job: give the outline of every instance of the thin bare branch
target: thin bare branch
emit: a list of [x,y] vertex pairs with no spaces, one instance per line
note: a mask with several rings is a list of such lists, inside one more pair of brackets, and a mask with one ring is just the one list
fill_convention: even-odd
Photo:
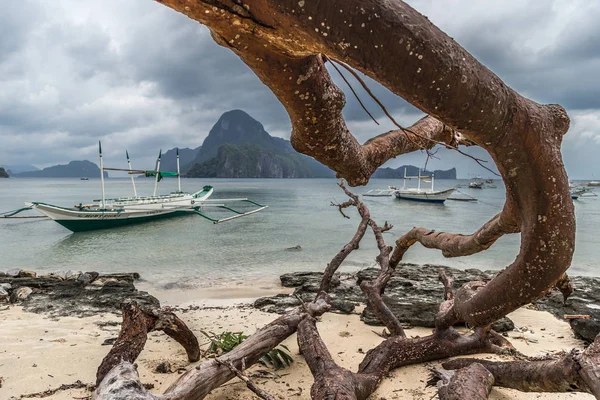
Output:
[[229,361],[225,362],[218,359],[215,359],[218,364],[226,366],[232,372],[241,380],[246,384],[246,386],[260,398],[266,400],[277,400],[273,396],[268,393],[254,384],[246,375],[239,370]]
[[441,268],[439,272],[439,278],[440,282],[442,282],[444,286],[444,300],[451,300],[453,297],[453,286],[454,280],[451,274],[448,274],[445,269]]
[[368,110],[361,100],[360,98],[346,78],[333,62],[326,57],[327,56],[323,56],[324,60],[329,61],[331,65],[338,73],[350,89],[357,100],[363,109],[376,124],[379,125],[379,123],[374,117]]

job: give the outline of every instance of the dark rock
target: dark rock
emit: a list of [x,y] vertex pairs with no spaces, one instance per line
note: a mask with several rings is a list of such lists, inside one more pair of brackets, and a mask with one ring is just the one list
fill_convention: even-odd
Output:
[[354,310],[356,306],[356,304],[352,302],[340,299],[335,299],[331,300],[332,309],[344,314],[351,314]]
[[[444,289],[438,278],[439,271],[443,268],[454,277],[454,291],[469,281],[489,281],[499,271],[482,271],[475,269],[460,270],[431,264],[419,265],[405,263],[399,265],[384,291],[384,298],[402,322],[417,326],[433,327],[434,319],[444,295]],[[590,315],[591,319],[569,319],[572,328],[583,339],[591,342],[600,331],[600,278],[582,277],[570,277],[576,292],[563,304],[562,293],[552,290],[548,295],[533,303],[538,309],[548,311],[561,320],[565,314]],[[258,299],[255,303],[255,307],[268,312],[283,313],[291,307],[299,306],[300,302],[295,296],[306,302],[312,301],[319,289],[322,277],[322,272],[301,272],[281,275],[282,286],[295,288],[294,296],[282,295]],[[355,276],[343,273],[334,277],[334,286],[330,292],[332,300],[332,308],[344,312],[351,312],[355,303],[365,303],[366,299],[360,288],[361,282],[375,279],[379,273],[379,268],[369,268],[357,272]],[[493,324],[493,329],[500,333],[514,328],[513,322],[506,317]],[[365,323],[377,325],[381,324],[368,306],[362,313],[361,318]]]
[[9,294],[7,290],[2,287],[0,287],[0,303],[7,302],[9,301]]
[[12,287],[16,287],[27,286],[32,288],[43,289],[48,289],[53,287],[63,281],[59,278],[51,276],[41,276],[34,278],[0,278],[0,283],[7,283],[12,285]]
[[599,323],[597,318],[595,319],[573,319],[569,321],[572,329],[576,332],[578,336],[588,342],[593,342],[595,338],[600,332],[600,328]]
[[287,251],[301,251],[302,249],[303,248],[299,245],[298,245],[284,249]]
[[13,269],[8,271],[7,271],[6,275],[9,277],[18,277],[21,270],[19,269]]
[[[384,300],[388,306],[397,317],[401,323],[409,324],[413,326],[430,327],[434,327],[435,316],[439,308],[439,304],[418,302],[414,303],[406,303],[400,302],[396,299],[384,295]],[[366,307],[361,315],[361,320],[369,325],[378,326],[382,326],[383,325],[370,307]]]
[[120,273],[106,274],[102,274],[102,277],[107,278],[112,278],[116,279],[120,281],[126,281],[132,284],[137,280],[140,280],[140,274],[136,272],[132,272],[134,273]]
[[65,279],[70,280],[77,280],[78,278],[82,273],[81,271],[70,270],[68,271],[67,271],[65,275]]
[[[397,317],[401,323],[408,324],[412,326],[426,327],[435,328],[435,317],[439,309],[439,303],[399,303],[397,299],[386,296],[384,296],[384,300],[388,306]],[[361,320],[369,325],[380,326],[384,325],[375,314],[372,310],[370,306],[367,306],[361,315]],[[515,328],[513,321],[505,317],[494,323],[492,327],[496,332],[504,332],[513,330]],[[457,325],[464,325],[464,323],[457,323]]]
[[[98,287],[100,287],[104,285],[109,282],[117,282],[119,281],[115,278],[107,277],[103,276],[99,276],[98,278],[93,281],[90,285]],[[125,282],[128,283],[130,282]]]
[[287,310],[293,307],[299,306],[302,303],[296,297],[286,294],[279,294],[274,296],[268,297],[258,298],[254,303],[254,307],[263,311],[268,312],[280,314],[284,314]]
[[114,345],[117,339],[117,337],[112,337],[114,338],[108,338],[103,341],[102,345]]
[[0,272],[0,277],[6,277],[7,276],[5,272],[1,271]]
[[20,302],[25,300],[30,296],[33,291],[31,288],[27,287],[20,287],[18,288],[13,290],[10,296],[10,303],[15,303]]
[[586,277],[575,276],[570,278],[574,288],[574,292],[567,300],[565,304],[561,293],[556,291],[552,291],[544,297],[534,302],[534,306],[540,310],[547,311],[551,313],[559,319],[563,319],[564,315],[590,315],[590,319],[569,319],[568,321],[575,332],[583,339],[590,342],[600,333],[600,292],[598,289],[600,286],[600,278]]
[[172,372],[172,368],[170,363],[168,361],[164,361],[162,362],[156,366],[155,371],[159,373],[170,373]]
[[501,319],[492,324],[492,328],[494,331],[502,333],[502,332],[506,332],[514,330],[515,326],[513,321],[509,318],[505,317]]
[[[455,280],[455,289],[464,284],[471,281],[489,280],[494,272],[484,272],[474,269],[464,271],[452,268],[429,264],[421,265],[404,263],[399,266],[384,291],[384,299],[403,323],[417,326],[434,327],[434,321],[444,294],[443,286],[439,281],[439,272],[442,268],[453,275]],[[294,296],[282,295],[258,299],[255,303],[255,307],[268,312],[283,313],[290,308],[297,306],[301,303],[295,296],[306,302],[312,301],[315,297],[319,290],[323,274],[319,272],[301,272],[281,275],[282,285],[286,287],[295,287]],[[360,287],[361,282],[375,279],[379,273],[379,268],[369,268],[357,272],[355,276],[346,273],[336,274],[333,281],[334,285],[330,293],[332,309],[344,313],[351,313],[357,303],[365,303],[366,299]],[[360,317],[365,323],[373,325],[382,325],[368,305]],[[502,320],[494,326],[500,332],[513,329],[515,325],[507,318]]]
[[77,277],[77,281],[82,283],[83,285],[87,285],[92,283],[94,280],[98,278],[99,274],[100,273],[94,272],[85,272]]
[[[47,276],[22,278],[0,278],[0,284],[10,284],[13,289],[11,297],[15,295],[15,300],[22,298],[25,292],[20,289],[34,290],[21,302],[25,310],[38,313],[44,313],[54,317],[65,316],[88,316],[108,312],[119,314],[122,303],[133,301],[144,307],[160,307],[159,300],[145,292],[138,291],[133,284],[134,279],[139,279],[139,274],[135,273],[99,275],[95,272],[80,274],[77,280],[64,280],[57,274]],[[95,285],[95,280],[100,281],[101,285]],[[19,294],[14,294],[20,290]]]
[[[298,287],[308,283],[318,287],[321,282],[323,274],[322,272],[297,272],[293,273],[289,273],[281,275],[280,278],[283,287]],[[332,285],[335,286],[339,285],[339,274],[338,274],[332,278]]]
[[95,324],[100,327],[113,326],[119,326],[121,323],[117,321],[99,321],[95,322]]
[[20,271],[19,272],[18,277],[24,277],[35,278],[37,274],[35,273],[37,272],[26,270],[22,270]]

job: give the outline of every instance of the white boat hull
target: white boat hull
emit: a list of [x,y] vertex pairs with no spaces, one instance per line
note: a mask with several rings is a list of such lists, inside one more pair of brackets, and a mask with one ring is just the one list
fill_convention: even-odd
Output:
[[439,203],[443,203],[456,189],[453,188],[440,191],[398,190],[393,193],[398,199],[416,201],[422,202]]
[[139,223],[186,214],[191,211],[183,208],[177,208],[138,210],[133,211],[123,210],[82,210],[65,208],[43,203],[32,203],[31,207],[45,215],[70,230],[74,232],[111,228]]

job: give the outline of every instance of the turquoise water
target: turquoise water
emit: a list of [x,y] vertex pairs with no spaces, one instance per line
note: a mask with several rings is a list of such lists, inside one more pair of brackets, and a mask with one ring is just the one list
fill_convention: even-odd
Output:
[[[25,268],[40,271],[69,270],[95,270],[101,272],[138,271],[150,284],[159,285],[177,282],[186,286],[209,286],[216,281],[250,282],[254,279],[277,276],[285,272],[304,270],[322,270],[328,262],[353,235],[359,220],[355,211],[349,210],[350,219],[344,219],[330,203],[346,201],[346,197],[333,180],[301,179],[184,179],[183,184],[186,191],[194,191],[209,183],[215,187],[213,198],[247,197],[270,206],[266,211],[218,225],[193,215],[109,230],[73,234],[53,221],[40,219],[0,220],[0,271],[15,268]],[[477,203],[448,201],[443,205],[410,202],[387,198],[365,198],[374,219],[382,225],[387,219],[395,227],[385,235],[389,244],[414,226],[469,234],[502,209],[505,189],[499,183],[496,189],[473,190],[465,188],[459,189],[480,199]],[[100,196],[99,180],[59,179],[10,179],[0,180],[0,212],[18,208],[26,201],[41,201],[64,206],[90,202]],[[577,240],[572,274],[600,275],[598,262],[600,239],[597,234],[600,223],[600,198],[588,198],[575,201],[577,218]],[[418,263],[437,263],[462,268],[500,269],[512,262],[518,253],[519,235],[510,235],[502,238],[488,251],[467,258],[445,259],[439,252],[416,245],[406,254],[404,261]],[[360,246],[345,263],[346,268],[353,270],[373,265],[377,251],[372,235],[367,234]],[[131,182],[125,179],[107,179],[107,197],[131,195]],[[368,187],[353,189],[358,193],[390,185],[402,185],[398,180],[372,180]],[[154,182],[149,179],[137,179],[138,194],[152,194]],[[176,180],[161,181],[161,192],[166,193],[176,188]],[[437,189],[459,185],[467,181],[440,181],[435,182]],[[299,244],[303,251],[285,251]]]

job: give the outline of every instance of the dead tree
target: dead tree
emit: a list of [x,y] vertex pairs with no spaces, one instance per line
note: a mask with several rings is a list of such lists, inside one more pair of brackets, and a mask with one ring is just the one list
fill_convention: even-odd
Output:
[[[164,4],[207,26],[216,42],[237,54],[276,95],[288,112],[292,125],[291,142],[295,149],[327,165],[352,186],[365,184],[376,168],[397,155],[442,144],[450,148],[473,142],[489,151],[506,185],[506,200],[503,210],[470,236],[415,228],[400,238],[392,250],[385,243],[381,233],[385,230],[369,218],[367,208],[351,194],[344,207],[356,206],[362,219],[355,237],[328,265],[317,301],[294,310],[265,327],[221,360],[239,369],[242,364],[248,366],[297,329],[300,347],[315,378],[312,398],[365,399],[390,369],[413,363],[484,351],[499,352],[509,345],[489,329],[491,323],[540,296],[559,282],[572,261],[576,223],[567,178],[560,152],[562,137],[569,129],[569,117],[560,105],[541,105],[519,95],[425,17],[400,0],[160,0]],[[405,253],[416,241],[449,257],[467,256],[488,249],[500,236],[512,233],[521,233],[521,249],[514,262],[488,282],[470,282],[454,292],[446,279],[446,299],[440,306],[434,333],[427,338],[407,339],[398,321],[381,299],[381,292]],[[355,247],[370,227],[378,243],[381,273],[375,281],[361,284],[373,309],[393,335],[367,354],[356,374],[336,366],[317,332],[315,318],[327,310],[327,280]],[[361,145],[350,132],[341,114],[346,100],[342,91],[334,84],[324,65],[328,60],[363,72],[429,115],[410,127],[383,133]],[[208,361],[186,373],[160,398],[141,393],[138,398],[199,399],[235,375],[221,363]],[[598,396],[598,345],[593,345],[585,357],[574,359],[583,382],[570,389],[589,391]],[[119,372],[128,380],[135,374],[127,360],[116,364],[100,384],[98,391],[118,382]],[[456,372],[443,388],[450,395],[467,397],[465,372]],[[482,395],[497,377],[484,363],[468,367],[487,387],[470,391]],[[472,336],[461,336],[451,327],[461,320],[476,328]],[[529,364],[515,364],[509,367],[517,374]],[[569,287],[563,279],[560,287]]]

